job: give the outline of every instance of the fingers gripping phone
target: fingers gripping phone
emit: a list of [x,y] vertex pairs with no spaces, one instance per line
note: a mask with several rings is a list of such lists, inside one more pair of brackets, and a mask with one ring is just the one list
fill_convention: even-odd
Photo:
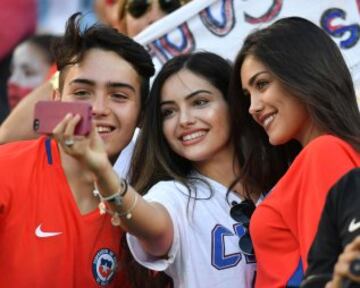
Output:
[[42,134],[51,134],[56,125],[63,120],[66,114],[70,113],[74,115],[79,114],[82,118],[75,128],[75,135],[86,135],[91,131],[92,108],[89,103],[81,102],[71,102],[49,101],[40,101],[36,103],[34,112],[33,129],[36,132]]

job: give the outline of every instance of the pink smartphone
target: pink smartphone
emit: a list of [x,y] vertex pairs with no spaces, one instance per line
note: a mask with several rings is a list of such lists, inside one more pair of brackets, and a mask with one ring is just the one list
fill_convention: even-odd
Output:
[[44,134],[51,134],[56,125],[62,120],[63,120],[66,114],[71,113],[74,115],[78,114],[82,117],[75,129],[75,135],[86,135],[91,131],[92,108],[90,104],[85,102],[71,102],[49,101],[40,101],[36,103],[34,113],[33,128],[37,133]]

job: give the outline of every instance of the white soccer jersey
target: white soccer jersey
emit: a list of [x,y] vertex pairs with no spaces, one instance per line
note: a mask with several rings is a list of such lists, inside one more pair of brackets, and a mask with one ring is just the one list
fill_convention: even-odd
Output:
[[188,206],[188,192],[186,187],[175,181],[163,181],[158,183],[151,188],[144,198],[150,201],[160,202],[168,211],[174,224],[174,240],[167,259],[154,258],[145,252],[136,238],[131,235],[127,235],[130,249],[137,261],[147,268],[158,271],[163,271],[173,278],[175,288],[199,288],[203,287],[222,288],[243,288],[252,287],[256,266],[254,257],[244,256],[239,247],[239,239],[245,232],[244,227],[230,217],[230,210],[232,201],[241,202],[240,198],[235,194],[231,192],[227,202],[226,197],[227,188],[211,179],[201,176],[210,184],[213,192],[212,197],[208,186],[202,183],[197,183],[197,197],[203,200],[191,201]]

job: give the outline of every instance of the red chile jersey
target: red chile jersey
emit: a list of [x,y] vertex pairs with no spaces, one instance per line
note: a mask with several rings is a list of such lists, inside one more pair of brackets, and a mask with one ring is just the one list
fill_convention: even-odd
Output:
[[339,180],[342,176],[353,168],[360,166],[360,155],[349,144],[334,136],[325,135],[315,139],[306,146],[296,158],[287,172],[256,209],[251,220],[250,230],[257,260],[257,275],[255,288],[263,288],[298,287],[304,275],[303,271],[307,268],[307,255],[316,233],[321,214],[327,194],[333,184]]
[[100,215],[97,209],[85,215],[81,214],[74,199],[63,170],[58,149],[56,143],[47,138],[43,137],[34,141],[23,141],[0,146],[0,287],[64,288],[77,287],[81,288],[102,287],[128,287],[125,283],[125,279],[118,266],[121,231],[118,227],[112,226],[109,215]]

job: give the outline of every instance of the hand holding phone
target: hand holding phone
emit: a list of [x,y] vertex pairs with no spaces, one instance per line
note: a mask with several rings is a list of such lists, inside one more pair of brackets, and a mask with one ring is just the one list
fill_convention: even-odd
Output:
[[75,129],[75,135],[86,135],[90,132],[91,128],[92,112],[92,108],[90,104],[85,102],[71,102],[49,101],[40,101],[36,103],[34,113],[33,128],[35,132],[42,134],[51,134],[56,125],[63,120],[66,114],[70,113],[74,115],[78,114],[82,117]]

